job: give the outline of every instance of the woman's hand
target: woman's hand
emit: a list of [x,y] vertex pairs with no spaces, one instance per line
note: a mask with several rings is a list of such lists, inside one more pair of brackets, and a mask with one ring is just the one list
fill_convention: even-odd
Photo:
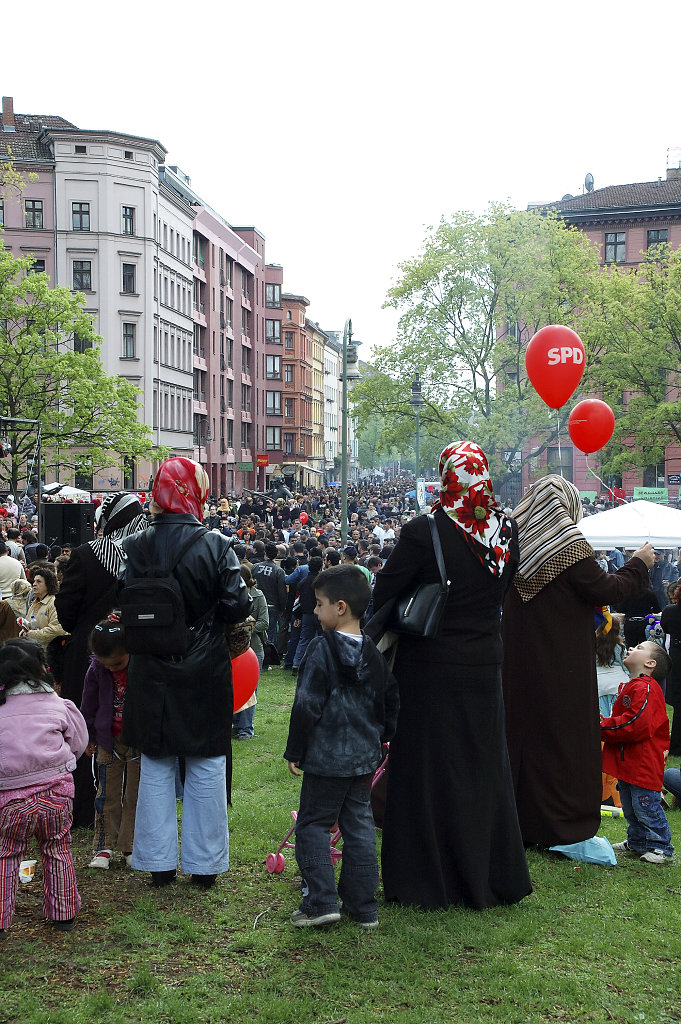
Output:
[[653,566],[655,558],[655,552],[650,542],[645,542],[639,549],[635,551],[632,557],[638,557],[645,563],[647,568],[649,569]]
[[288,762],[288,768],[291,774],[295,776],[300,776],[303,774],[301,770],[299,770],[299,762]]

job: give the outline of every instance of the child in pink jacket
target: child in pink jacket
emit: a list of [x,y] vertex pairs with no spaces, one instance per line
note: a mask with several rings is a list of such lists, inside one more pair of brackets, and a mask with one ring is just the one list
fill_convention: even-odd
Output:
[[31,836],[35,835],[42,853],[43,912],[57,930],[70,931],[81,905],[70,847],[70,833],[74,787],[72,773],[78,757],[85,751],[88,741],[87,727],[81,714],[74,704],[59,697],[53,689],[43,646],[35,641],[18,638],[3,644],[0,660],[0,933],[10,926],[14,915],[20,863],[24,856]]

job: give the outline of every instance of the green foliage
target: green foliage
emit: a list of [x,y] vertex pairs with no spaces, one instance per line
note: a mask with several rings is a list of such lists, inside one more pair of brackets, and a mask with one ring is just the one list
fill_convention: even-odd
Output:
[[644,260],[636,269],[612,267],[602,274],[598,282],[596,311],[585,338],[589,342],[588,382],[593,391],[602,390],[604,400],[612,406],[616,416],[616,427],[613,441],[606,451],[602,464],[606,471],[615,473],[664,461],[665,445],[681,442],[681,250],[670,251],[666,245],[648,251]]
[[[15,258],[0,242],[0,414],[9,417],[41,421],[46,469],[57,466],[90,471],[110,466],[116,454],[133,457],[163,457],[166,451],[154,448],[150,429],[137,421],[137,389],[130,381],[105,374],[99,355],[101,343],[84,308],[84,297],[63,288],[51,288],[47,275],[31,272],[32,258]],[[34,450],[36,434],[32,427],[10,426],[4,433],[12,443],[12,484],[15,489]]]
[[414,447],[414,414],[409,405],[413,375],[420,374],[424,404],[421,413],[423,464],[436,463],[441,448],[450,441],[471,436],[486,450],[495,479],[500,483],[522,461],[516,457],[531,436],[539,437],[539,446],[521,458],[534,457],[556,438],[556,424],[524,375],[524,347],[535,332],[547,323],[562,323],[577,329],[589,318],[592,285],[597,273],[597,254],[584,235],[561,222],[551,213],[518,212],[503,206],[492,206],[483,217],[461,211],[430,229],[420,254],[399,266],[401,276],[389,291],[386,304],[401,311],[396,343],[388,349],[374,350],[372,372],[356,385],[351,398],[362,431],[373,415],[381,420],[378,450],[406,452]]

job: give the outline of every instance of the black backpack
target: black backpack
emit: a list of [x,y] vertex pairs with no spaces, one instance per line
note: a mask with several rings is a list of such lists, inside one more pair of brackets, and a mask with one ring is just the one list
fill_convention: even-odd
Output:
[[[144,654],[158,657],[177,658],[186,656],[192,633],[186,624],[184,600],[179,582],[173,574],[176,567],[192,544],[209,531],[203,529],[193,533],[168,567],[149,563],[142,576],[121,584],[118,595],[118,604],[120,609],[126,650],[131,654]],[[143,535],[146,541],[146,554],[150,556],[149,545],[151,539],[148,533]]]

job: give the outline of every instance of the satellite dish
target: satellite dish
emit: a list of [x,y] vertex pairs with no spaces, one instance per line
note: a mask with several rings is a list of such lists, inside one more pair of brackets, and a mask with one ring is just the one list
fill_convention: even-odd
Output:
[[562,197],[561,202],[564,202],[570,200],[574,198],[573,195],[569,194],[566,194]]
[[587,191],[588,192],[592,192],[594,188],[594,178],[592,173],[588,172],[585,178],[584,185]]

